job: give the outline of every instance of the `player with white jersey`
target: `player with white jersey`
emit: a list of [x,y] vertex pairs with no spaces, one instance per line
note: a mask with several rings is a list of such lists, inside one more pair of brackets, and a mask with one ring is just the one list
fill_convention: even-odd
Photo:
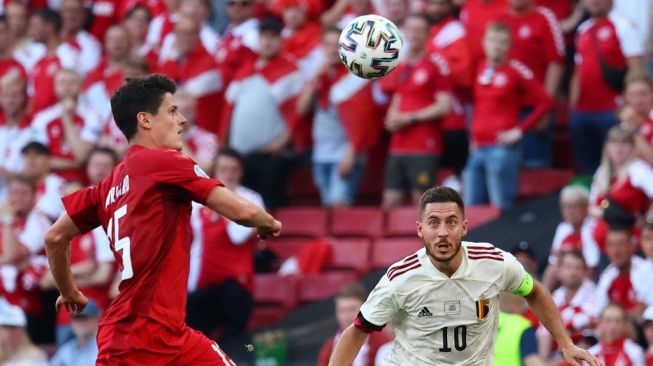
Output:
[[579,366],[582,359],[594,366],[602,365],[598,359],[574,345],[564,329],[555,305],[547,291],[528,274],[514,256],[488,243],[463,242],[462,238],[467,232],[467,222],[464,218],[464,204],[456,191],[446,187],[435,187],[426,191],[420,199],[420,216],[417,222],[417,234],[424,242],[425,247],[391,266],[364,303],[356,320],[343,334],[334,351],[330,362],[331,366],[350,365],[369,333],[380,330],[390,322],[396,335],[391,353],[384,361],[383,366],[406,365],[417,366],[424,365],[491,366],[493,362],[494,344],[498,321],[498,301],[500,292],[509,292],[526,298],[532,311],[551,333],[562,349],[565,359],[570,365]]

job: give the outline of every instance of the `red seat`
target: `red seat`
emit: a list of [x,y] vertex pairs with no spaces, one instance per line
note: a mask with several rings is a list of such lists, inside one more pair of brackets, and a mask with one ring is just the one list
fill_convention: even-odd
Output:
[[528,170],[522,170],[520,173],[517,197],[523,199],[543,196],[554,192],[569,183],[574,174],[571,170],[541,169],[532,169]]
[[376,238],[382,236],[383,222],[383,211],[377,207],[358,207],[356,208],[345,208],[332,210],[331,214],[329,234],[337,236],[360,236],[372,238]]
[[310,242],[310,239],[292,238],[288,239],[283,237],[267,241],[266,244],[279,258],[282,261],[287,259],[295,255],[302,245]]
[[476,206],[469,206],[465,208],[465,215],[468,222],[468,229],[472,229],[494,220],[498,218],[501,214],[500,208],[488,205],[480,205]]
[[365,273],[370,269],[369,264],[371,241],[370,239],[338,239],[332,238],[330,240],[332,249],[331,260],[327,265],[325,269],[349,270],[354,271],[358,274],[361,275]]
[[319,205],[320,203],[319,193],[313,182],[312,170],[310,166],[304,166],[293,169],[291,172],[288,179],[288,183],[285,190],[285,194],[289,205]]
[[288,207],[277,210],[276,217],[283,225],[283,235],[286,237],[307,237],[312,238],[326,235],[327,221],[327,210],[317,207]]
[[279,321],[297,304],[297,279],[293,276],[281,276],[274,274],[257,274],[254,278],[254,295],[255,305],[248,324],[248,329],[253,329]]
[[306,275],[299,280],[299,287],[298,294],[300,302],[306,302],[322,300],[333,295],[341,289],[345,284],[353,282],[357,280],[357,276],[352,272],[346,271],[347,272],[331,271],[310,275]]
[[403,258],[412,254],[416,251],[424,246],[422,239],[416,237],[392,238],[385,238],[375,241],[372,247],[371,256],[371,266],[376,269],[387,267]]
[[391,209],[386,213],[385,236],[416,236],[416,222],[418,219],[419,213],[417,208],[413,206],[407,206],[405,207],[400,207]]

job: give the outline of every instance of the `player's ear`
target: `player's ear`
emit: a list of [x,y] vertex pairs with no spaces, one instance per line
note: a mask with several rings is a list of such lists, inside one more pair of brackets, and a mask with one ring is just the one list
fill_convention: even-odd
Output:
[[137,116],[137,122],[140,127],[146,130],[152,129],[151,128],[151,124],[149,116],[149,113],[145,112],[138,112],[136,118]]
[[465,236],[467,234],[468,228],[468,223],[467,219],[463,219],[462,226],[462,236]]
[[422,226],[420,221],[418,219],[416,222],[417,234],[419,238],[421,238],[423,237],[422,230]]

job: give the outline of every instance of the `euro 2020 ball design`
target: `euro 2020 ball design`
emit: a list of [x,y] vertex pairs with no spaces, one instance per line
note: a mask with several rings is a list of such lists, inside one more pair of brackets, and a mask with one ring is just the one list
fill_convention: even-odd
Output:
[[340,35],[338,48],[341,60],[351,73],[365,79],[370,79],[382,77],[388,74],[398,65],[403,46],[403,40],[399,31],[395,24],[382,16],[370,14],[357,17],[347,24]]

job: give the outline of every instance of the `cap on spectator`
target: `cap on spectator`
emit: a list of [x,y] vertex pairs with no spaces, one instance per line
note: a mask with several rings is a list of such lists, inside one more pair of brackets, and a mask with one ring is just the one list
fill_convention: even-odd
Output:
[[51,155],[49,148],[45,145],[41,143],[36,141],[32,141],[27,144],[21,149],[21,154],[25,154],[29,152],[35,152],[40,155]]
[[643,314],[644,325],[649,324],[647,323],[653,322],[653,305],[647,307]]
[[75,314],[73,315],[73,319],[80,319],[92,317],[99,317],[102,313],[101,309],[98,306],[94,301],[89,299],[89,300],[86,306],[83,311],[79,314]]
[[280,35],[283,29],[283,24],[281,20],[275,17],[265,17],[260,21],[259,26],[259,32],[271,32],[277,35]]
[[518,254],[519,253],[523,253],[534,259],[538,259],[535,252],[526,241],[521,241],[516,245],[511,248],[509,252],[514,255]]
[[0,326],[17,327],[26,327],[27,323],[26,315],[22,309],[18,306],[10,304],[6,300],[2,299],[0,302]]

